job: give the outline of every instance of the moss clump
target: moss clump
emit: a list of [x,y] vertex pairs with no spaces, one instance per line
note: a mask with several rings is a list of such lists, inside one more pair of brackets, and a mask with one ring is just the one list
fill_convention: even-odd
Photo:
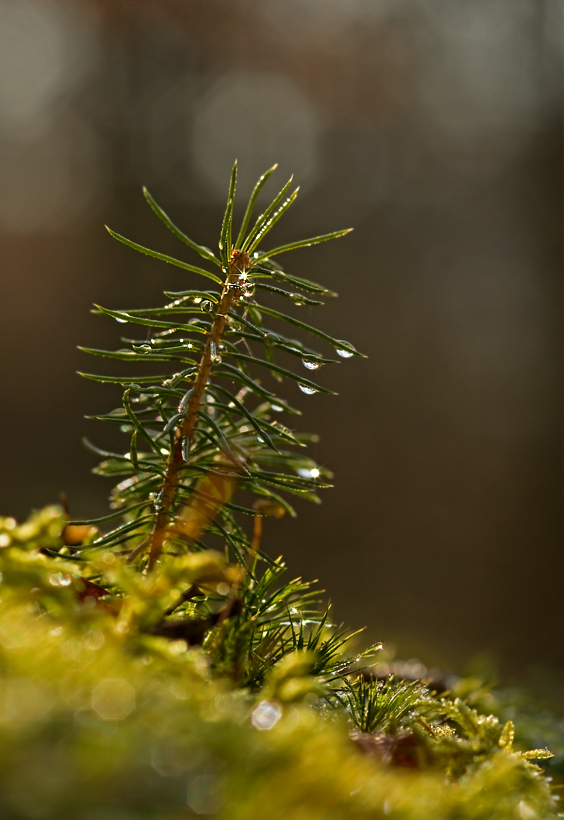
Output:
[[[197,583],[209,589],[233,580],[228,566],[214,553],[188,555],[172,561],[157,575],[141,576],[108,551],[94,553],[95,559],[65,560],[65,517],[56,507],[41,511],[20,527],[11,519],[0,520],[2,591],[0,606],[0,815],[7,818],[180,818],[194,813],[241,820],[261,818],[364,818],[517,820],[560,816],[550,781],[531,759],[548,756],[544,750],[532,752],[514,744],[512,723],[475,710],[467,702],[483,700],[484,693],[473,685],[463,701],[452,694],[434,695],[423,682],[379,681],[352,672],[352,661],[337,654],[319,663],[333,632],[327,627],[316,649],[291,649],[258,680],[252,675],[253,633],[243,630],[231,655],[247,661],[247,679],[226,672],[233,636],[226,638],[221,662],[217,661],[219,640],[205,647],[191,646],[185,639],[155,634],[155,626],[185,586]],[[511,707],[489,696],[488,703],[500,716]],[[119,587],[127,594],[98,593]]]

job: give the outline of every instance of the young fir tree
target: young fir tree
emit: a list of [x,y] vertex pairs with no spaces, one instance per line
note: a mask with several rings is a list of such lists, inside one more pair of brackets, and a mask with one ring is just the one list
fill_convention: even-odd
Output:
[[[117,426],[129,437],[126,453],[110,453],[88,444],[103,459],[96,472],[120,478],[111,495],[112,513],[96,521],[68,521],[60,509],[48,508],[20,526],[11,518],[0,519],[0,693],[0,808],[5,818],[179,818],[191,813],[231,818],[367,818],[511,820],[557,817],[557,803],[543,770],[528,761],[552,756],[544,749],[521,751],[538,737],[536,726],[515,736],[512,704],[493,699],[479,684],[461,680],[439,695],[426,680],[411,680],[399,667],[395,676],[371,668],[378,646],[347,655],[351,634],[334,627],[309,583],[283,580],[284,563],[269,557],[261,542],[263,516],[295,515],[288,497],[316,498],[331,475],[303,452],[311,436],[291,430],[278,419],[298,412],[263,379],[269,372],[277,382],[292,381],[305,393],[331,392],[309,377],[323,365],[360,355],[351,344],[334,338],[270,304],[321,305],[317,297],[334,295],[321,285],[285,272],[278,263],[279,254],[342,236],[345,230],[263,251],[265,236],[295,200],[290,180],[253,223],[254,204],[273,167],[256,184],[236,237],[232,229],[237,166],[233,168],[218,255],[188,238],[145,191],[150,207],[176,237],[205,261],[205,268],[154,251],[109,231],[129,247],[210,281],[208,288],[164,293],[169,301],[159,308],[96,311],[131,327],[122,347],[112,352],[84,348],[91,354],[136,364],[158,362],[162,373],[86,377],[123,386],[122,407],[96,418]],[[287,324],[323,343],[338,359],[280,331]],[[295,358],[296,369],[279,363],[281,352]]]

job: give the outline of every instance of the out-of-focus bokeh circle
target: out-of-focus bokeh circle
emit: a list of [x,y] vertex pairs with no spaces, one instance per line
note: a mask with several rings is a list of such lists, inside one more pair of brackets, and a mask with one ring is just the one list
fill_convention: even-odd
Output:
[[258,177],[276,162],[285,174],[294,173],[296,178],[312,187],[318,152],[317,140],[319,128],[315,110],[295,85],[282,75],[250,73],[232,73],[218,80],[200,99],[196,108],[192,132],[192,159],[196,170],[221,199],[225,198],[226,182],[235,156],[241,166],[240,183],[250,189]]

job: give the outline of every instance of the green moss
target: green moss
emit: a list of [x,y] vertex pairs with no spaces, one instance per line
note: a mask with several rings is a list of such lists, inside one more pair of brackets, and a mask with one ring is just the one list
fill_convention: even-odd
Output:
[[[112,560],[113,552],[103,553],[97,560],[97,582],[120,584],[128,590],[119,609],[83,594],[84,565],[44,553],[61,548],[65,520],[58,508],[47,508],[18,528],[11,519],[0,520],[1,543],[0,565],[3,576],[0,610],[0,805],[2,818],[178,818],[192,812],[228,818],[398,818],[427,820],[431,817],[498,820],[558,817],[558,809],[545,774],[512,746],[512,725],[478,712],[456,697],[433,695],[422,683],[382,682],[349,676],[345,687],[330,674],[314,675],[317,652],[297,649],[273,666],[260,687],[247,687],[223,672],[210,651],[149,633],[157,613],[168,605],[178,584],[228,572],[217,556],[182,562],[157,576],[142,576]],[[490,696],[487,704],[500,713],[512,707]],[[484,700],[484,693],[473,689],[465,700]],[[238,639],[249,647],[249,635],[243,632]]]

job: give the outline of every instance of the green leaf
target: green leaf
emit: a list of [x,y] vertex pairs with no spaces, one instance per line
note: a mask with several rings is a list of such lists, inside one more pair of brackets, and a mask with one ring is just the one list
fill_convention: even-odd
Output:
[[[133,472],[132,467],[131,460],[128,455],[117,454],[102,450],[93,444],[87,439],[83,437],[82,441],[87,450],[110,461],[114,461],[125,467],[129,466],[129,470],[126,472]],[[159,467],[152,463],[144,461],[138,463],[146,470],[154,471],[164,475],[163,471]],[[102,467],[101,463],[98,468],[98,470]]]
[[138,430],[134,429],[131,437],[130,452],[130,459],[136,471],[140,470],[138,459],[137,441],[138,435]]
[[142,501],[127,508],[118,510],[112,513],[102,517],[93,519],[77,520],[71,520],[67,523],[71,526],[97,526],[128,514],[139,508],[148,506],[147,500]]
[[150,319],[132,315],[124,311],[118,311],[105,308],[99,305],[95,304],[95,311],[111,317],[119,321],[150,327],[164,328],[177,330],[183,332],[193,332],[205,334],[207,331],[196,324],[191,323],[185,324]]
[[120,311],[131,316],[146,317],[163,315],[198,314],[202,314],[201,308],[197,305],[173,305],[169,304],[164,306],[156,308],[146,308],[124,309]]
[[234,464],[242,473],[249,473],[246,467],[243,458],[234,452],[217,423],[204,410],[199,410],[198,415],[202,420],[212,428],[216,435],[218,440],[218,445],[220,449]]
[[325,287],[306,278],[291,276],[280,270],[264,268],[260,265],[256,265],[254,261],[249,274],[253,275],[255,269],[267,276],[273,278],[278,281],[285,282],[307,292],[316,293],[326,296],[335,297],[339,294],[330,290]]
[[[140,347],[147,345],[151,345],[151,353],[145,354],[140,353],[141,356],[150,360],[152,356],[167,356],[170,354],[176,354],[199,353],[203,352],[205,345],[201,342],[190,339],[180,338],[173,337],[167,340],[161,339],[153,339],[138,340],[122,337],[122,341],[131,345]],[[171,356],[170,361],[182,361],[182,357]]]
[[239,250],[243,241],[250,222],[257,198],[262,188],[270,176],[278,166],[275,164],[261,176],[257,182],[249,200],[243,219],[239,233],[236,240],[235,247]]
[[147,395],[152,398],[160,396],[175,398],[181,398],[185,392],[180,389],[173,389],[166,387],[158,387],[152,385],[148,387],[141,387],[141,385],[134,383],[130,383],[129,388],[134,392]]
[[85,373],[77,370],[78,375],[91,380],[103,383],[109,383],[125,385],[130,385],[133,390],[135,385],[146,384],[150,384],[156,382],[163,382],[167,377],[162,375],[160,376],[146,376],[142,377],[136,376],[129,377],[107,376]]
[[254,417],[240,401],[227,390],[219,385],[214,385],[213,390],[215,390],[226,396],[233,404],[245,417],[254,428],[259,436],[263,439],[268,446],[275,451],[278,451],[268,434]]
[[276,502],[280,504],[292,518],[298,517],[296,512],[286,499],[269,489],[255,482],[245,481],[245,486],[255,494]]
[[109,533],[89,544],[84,549],[89,549],[107,545],[113,542],[115,538],[127,533],[131,534],[134,531],[140,528],[154,519],[153,514],[143,516],[132,522],[128,522],[115,529]]
[[[294,301],[295,294],[286,290],[269,285],[265,283],[258,282],[254,284],[256,288],[268,291],[292,300]],[[323,305],[323,302],[309,299],[300,296],[298,304],[310,306],[318,306]]]
[[265,367],[272,372],[285,376],[305,385],[310,387],[316,391],[332,395],[337,395],[335,392],[321,386],[314,382],[291,371],[270,362],[237,352],[231,352],[227,354],[236,359]]
[[259,256],[253,260],[253,264],[258,264],[262,261],[268,259],[273,256],[278,255],[285,252],[303,247],[307,247],[344,236],[353,230],[352,228],[342,230],[318,236],[310,239],[298,241],[281,246]]
[[111,235],[119,241],[137,251],[185,270],[199,274],[219,284],[223,284],[222,280],[214,274],[201,268],[189,264],[159,252],[151,250],[132,241],[115,232],[107,226],[105,227]]
[[343,349],[352,354],[366,359],[365,355],[360,353],[351,344],[343,340],[336,339],[315,328],[292,317],[268,307],[261,306],[261,312],[289,323],[323,339],[334,346],[338,349]]
[[227,265],[231,256],[232,228],[232,224],[234,201],[236,187],[237,173],[237,160],[235,160],[231,175],[227,204],[223,222],[220,234],[220,238],[219,247],[221,252],[223,264]]
[[290,413],[301,414],[300,411],[293,410],[283,399],[279,399],[276,395],[267,390],[238,368],[224,361],[215,369],[216,374],[220,374],[226,377],[242,383],[249,387],[253,392],[262,397],[272,401],[276,404],[282,407]]
[[172,299],[183,298],[194,298],[207,299],[215,303],[219,302],[220,294],[214,291],[203,291],[190,289],[192,290],[185,290],[177,292],[171,291],[164,291],[164,295]]
[[288,428],[276,421],[272,422],[272,423],[261,420],[261,424],[273,434],[296,446],[305,447],[306,445],[298,439],[294,435]]
[[151,437],[146,431],[131,408],[130,399],[129,400],[130,390],[125,390],[122,400],[124,408],[138,435],[144,438],[154,452],[160,457],[162,456],[159,446],[155,443]]
[[[218,519],[214,519],[209,527],[210,532],[217,531],[224,538],[226,542],[231,548],[236,558],[240,565],[245,567],[246,563],[241,550],[237,542],[221,523]],[[247,544],[243,547],[247,549],[251,546]]]
[[144,186],[143,192],[146,199],[153,210],[174,235],[202,257],[221,267],[221,263],[209,248],[200,245],[194,242],[190,239],[178,228],[174,224],[163,210],[155,201],[146,188]]
[[282,473],[278,473],[261,470],[251,470],[252,477],[281,487],[288,491],[299,494],[308,493],[312,487],[324,489],[333,485],[316,482],[310,482]]
[[295,200],[299,192],[299,186],[292,193],[284,202],[280,208],[265,222],[252,243],[249,248],[249,253],[252,253],[261,241],[293,203]]
[[[125,361],[129,361],[133,360],[140,361],[161,361],[197,364],[195,360],[182,356],[166,355],[166,350],[159,354],[155,353],[151,353],[143,354],[139,352],[126,350],[114,351],[108,351],[77,346],[79,350],[88,354],[104,358]],[[178,350],[183,352],[186,348],[178,348]]]
[[254,240],[258,233],[271,215],[276,209],[278,205],[289,189],[293,180],[293,174],[288,181],[283,187],[279,193],[262,214],[258,218],[254,226],[246,238],[242,249],[246,251]]
[[276,348],[286,352],[301,359],[306,358],[314,360],[319,364],[328,364],[341,363],[337,360],[324,358],[317,352],[308,347],[304,346],[301,341],[290,339],[272,331],[264,328],[257,328],[250,321],[241,319],[247,327],[253,328],[257,331],[253,333],[241,331],[237,331],[235,335],[239,337],[249,339],[264,344],[268,344]]

